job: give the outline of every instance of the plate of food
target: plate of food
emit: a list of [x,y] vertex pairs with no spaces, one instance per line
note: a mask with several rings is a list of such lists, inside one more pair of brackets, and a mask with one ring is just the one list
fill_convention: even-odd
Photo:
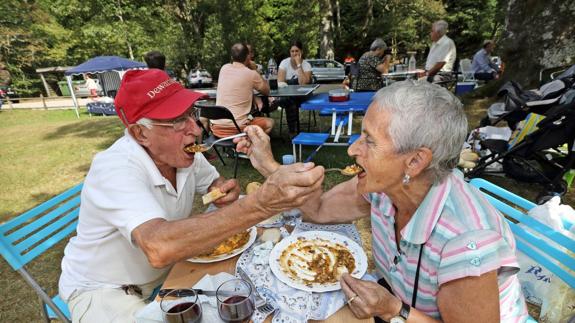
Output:
[[189,259],[187,260],[194,263],[210,263],[225,260],[235,256],[241,253],[254,243],[257,237],[257,230],[255,226],[247,230],[234,235],[225,240],[209,252]]
[[365,274],[368,264],[367,257],[361,246],[351,239],[336,233],[327,231],[307,231],[289,236],[275,245],[270,254],[270,269],[277,278],[284,283],[297,289],[313,292],[327,292],[341,289],[339,279],[343,273],[349,273],[356,278],[360,278]]

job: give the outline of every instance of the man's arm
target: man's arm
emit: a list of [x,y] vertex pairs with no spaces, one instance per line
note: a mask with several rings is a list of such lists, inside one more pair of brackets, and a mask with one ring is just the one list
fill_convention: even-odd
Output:
[[225,207],[212,212],[193,216],[189,218],[176,221],[168,221],[159,218],[150,220],[136,227],[131,233],[132,239],[144,253],[153,267],[161,268],[182,260],[207,252],[232,235],[245,230],[274,214],[303,205],[316,190],[321,190],[321,185],[323,181],[323,168],[308,164],[300,164],[279,167],[264,183],[259,193],[247,196]]
[[428,77],[432,77],[434,76],[442,69],[446,62],[444,61],[440,61],[442,62],[437,62],[431,69],[427,71],[427,75]]
[[270,90],[268,82],[263,78],[263,76],[256,72],[255,72],[254,79],[254,89],[261,93],[261,94],[266,96],[270,94]]

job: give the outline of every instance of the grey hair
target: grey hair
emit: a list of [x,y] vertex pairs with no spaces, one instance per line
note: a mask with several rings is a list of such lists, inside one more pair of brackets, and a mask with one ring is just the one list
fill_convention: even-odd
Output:
[[376,38],[372,43],[370,47],[370,51],[374,51],[378,49],[383,49],[383,50],[387,49],[387,46],[385,42],[380,38]]
[[446,21],[442,20],[437,20],[439,21],[434,22],[432,28],[442,36],[446,34],[448,29],[448,24]]
[[432,160],[426,171],[434,183],[440,183],[457,165],[462,147],[467,131],[467,119],[461,102],[451,92],[437,85],[422,81],[407,80],[395,83],[378,91],[374,97],[373,102],[379,111],[388,111],[390,115],[388,133],[398,154],[406,153],[422,147],[428,147],[432,152]]
[[153,121],[150,119],[144,117],[140,119],[135,123],[141,125],[149,129],[151,129],[153,126]]

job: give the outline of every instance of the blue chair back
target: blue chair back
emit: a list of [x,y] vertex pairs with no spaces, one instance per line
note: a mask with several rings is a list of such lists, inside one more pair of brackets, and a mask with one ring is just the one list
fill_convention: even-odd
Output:
[[69,235],[76,229],[79,212],[80,198],[80,194],[83,184],[78,185],[26,212],[17,217],[10,220],[0,226],[0,242],[1,246],[0,250],[3,256],[14,270],[18,270]]
[[[517,248],[522,252],[546,268],[566,283],[572,288],[575,288],[575,257],[573,253],[575,250],[575,239],[565,235],[555,230],[531,217],[526,214],[531,209],[537,205],[519,196],[480,178],[475,178],[469,183],[481,190],[485,195],[491,204],[495,206],[506,218],[512,231],[516,238]],[[564,225],[567,229],[574,224],[564,221]],[[571,254],[562,249],[571,250]]]

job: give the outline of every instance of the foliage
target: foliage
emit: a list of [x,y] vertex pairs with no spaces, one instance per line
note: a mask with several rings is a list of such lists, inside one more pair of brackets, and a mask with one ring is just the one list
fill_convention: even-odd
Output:
[[42,89],[34,69],[51,66],[73,66],[97,55],[117,55],[142,61],[145,53],[151,50],[161,50],[167,57],[169,66],[182,77],[199,64],[206,68],[216,77],[221,66],[229,61],[229,49],[234,42],[243,41],[253,44],[258,54],[256,61],[265,65],[271,56],[277,61],[289,56],[289,42],[297,38],[304,43],[306,57],[318,57],[323,16],[332,17],[331,35],[326,35],[334,45],[335,58],[341,60],[348,52],[357,57],[367,50],[374,38],[381,37],[400,55],[408,50],[418,50],[421,60],[429,42],[429,27],[434,20],[441,18],[450,22],[450,34],[457,44],[459,52],[469,56],[477,49],[482,39],[499,35],[504,17],[501,0],[369,0],[365,1],[345,0],[324,0],[323,10],[332,8],[332,14],[321,13],[319,1],[296,0],[93,0],[88,2],[77,0],[3,0],[0,5],[3,14],[0,20],[0,60],[12,73],[14,85],[20,92],[37,93]]

